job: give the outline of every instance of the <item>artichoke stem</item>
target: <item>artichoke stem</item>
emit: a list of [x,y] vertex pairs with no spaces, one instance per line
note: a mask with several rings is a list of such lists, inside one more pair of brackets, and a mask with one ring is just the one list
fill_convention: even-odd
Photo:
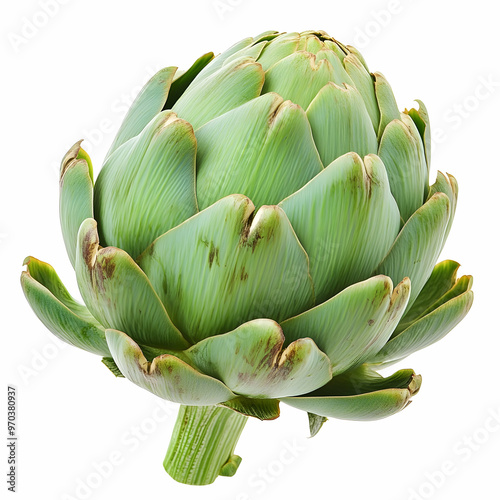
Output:
[[230,476],[234,475],[241,461],[240,457],[233,454],[234,449],[248,418],[232,410],[216,406],[187,406],[181,405],[164,463],[164,468],[171,477],[181,483],[193,485],[204,485],[212,483],[219,475]]

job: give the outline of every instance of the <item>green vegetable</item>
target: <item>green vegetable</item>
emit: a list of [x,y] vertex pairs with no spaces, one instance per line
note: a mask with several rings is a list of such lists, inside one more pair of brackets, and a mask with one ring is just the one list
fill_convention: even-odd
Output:
[[308,413],[312,436],[318,432],[327,418],[369,420],[387,417],[403,409],[419,389],[421,378],[411,370],[401,370],[384,379],[377,371],[442,338],[466,315],[473,301],[471,276],[457,277],[458,263],[449,260],[436,264],[453,221],[458,190],[455,178],[438,173],[436,182],[429,187],[430,129],[426,106],[400,113],[388,81],[379,73],[371,74],[359,53],[322,32],[286,33],[267,32],[256,38],[245,39],[217,57],[206,53],[184,74],[171,67],[161,70],[147,83],[131,107],[94,184],[91,161],[78,141],[63,158],[60,181],[60,216],[64,240],[86,306],[74,301],[51,266],[29,256],[21,280],[25,295],[40,320],[61,340],[101,356],[110,370],[158,396],[182,405],[164,467],[176,481],[192,484],[209,484],[219,475],[233,476],[241,460],[233,451],[248,416],[265,420],[278,418],[280,401]]

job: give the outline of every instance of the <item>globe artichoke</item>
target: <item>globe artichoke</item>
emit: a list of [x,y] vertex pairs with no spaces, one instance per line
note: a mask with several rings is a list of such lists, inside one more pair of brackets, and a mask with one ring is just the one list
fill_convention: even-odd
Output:
[[471,276],[457,277],[458,264],[450,259],[436,264],[453,221],[458,191],[455,177],[438,172],[435,184],[429,185],[431,146],[429,120],[425,105],[400,113],[388,82],[381,73],[371,74],[359,52],[322,32],[268,33],[241,41],[217,57],[205,53],[185,73],[168,66],[150,79],[130,108],[94,184],[91,160],[78,141],[63,158],[60,177],[60,218],[65,243],[86,307],[73,299],[50,265],[29,256],[21,280],[25,295],[40,320],[60,339],[100,356],[112,372],[165,399],[182,404],[165,462],[166,471],[178,481],[193,484],[209,484],[219,475],[233,475],[241,459],[232,453],[248,416],[271,420],[279,416],[279,401],[309,413],[311,433],[315,435],[327,417],[358,420],[380,419],[402,410],[419,389],[422,378],[407,368],[385,378],[376,371],[442,339],[467,313],[472,303]]

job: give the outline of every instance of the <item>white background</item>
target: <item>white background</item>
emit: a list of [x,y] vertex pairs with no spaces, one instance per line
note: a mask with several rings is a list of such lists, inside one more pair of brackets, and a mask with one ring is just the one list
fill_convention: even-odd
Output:
[[[155,0],[47,0],[44,15],[43,0],[27,0],[3,3],[1,18],[1,208],[0,231],[2,355],[2,392],[8,383],[17,385],[19,408],[19,466],[17,499],[199,498],[232,500],[321,497],[338,499],[419,500],[499,499],[500,495],[500,395],[498,379],[500,349],[498,287],[499,116],[500,86],[498,12],[493,1],[388,0],[340,2],[328,1],[214,0],[175,2]],[[71,291],[78,296],[75,278],[64,251],[58,220],[58,166],[61,156],[80,137],[98,169],[132,97],[157,68],[172,65],[187,68],[196,57],[210,50],[217,53],[238,40],[270,29],[285,31],[321,29],[362,51],[372,71],[381,70],[392,84],[401,110],[420,97],[429,109],[434,134],[432,179],[438,169],[455,174],[461,187],[454,227],[442,256],[460,261],[462,274],[475,274],[476,301],[468,317],[443,341],[407,359],[395,368],[411,367],[424,376],[422,390],[408,409],[390,419],[369,423],[330,420],[315,439],[308,439],[307,415],[282,405],[282,417],[273,422],[249,421],[236,450],[244,459],[235,478],[220,478],[212,485],[204,488],[179,485],[163,471],[162,462],[175,419],[176,407],[110,374],[96,356],[62,345],[46,330],[27,305],[18,282],[24,256],[31,255],[53,264]],[[113,470],[101,464],[115,458]],[[6,464],[6,447],[0,457]],[[5,391],[1,409],[5,416]]]

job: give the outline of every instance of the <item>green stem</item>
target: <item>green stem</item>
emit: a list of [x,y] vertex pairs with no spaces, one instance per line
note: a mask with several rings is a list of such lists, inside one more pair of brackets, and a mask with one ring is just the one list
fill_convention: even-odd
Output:
[[248,417],[229,409],[215,406],[181,406],[167,453],[164,462],[164,468],[171,477],[180,483],[195,485],[204,485],[212,483],[218,475],[233,476],[241,461],[240,457],[232,454]]

